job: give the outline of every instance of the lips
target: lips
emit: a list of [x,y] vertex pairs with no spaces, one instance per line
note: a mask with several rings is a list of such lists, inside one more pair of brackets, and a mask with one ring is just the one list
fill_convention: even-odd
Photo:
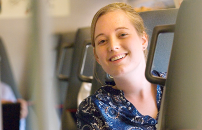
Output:
[[116,61],[125,57],[126,57],[126,54],[122,54],[111,58],[110,61]]

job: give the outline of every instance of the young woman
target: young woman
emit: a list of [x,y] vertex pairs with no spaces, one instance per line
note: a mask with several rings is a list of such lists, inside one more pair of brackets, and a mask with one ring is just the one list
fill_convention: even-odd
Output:
[[[102,87],[94,94],[85,99],[80,105],[77,112],[77,123],[78,129],[111,129],[116,130],[144,129],[151,130],[156,129],[157,120],[160,107],[160,103],[162,94],[162,88],[158,85],[152,84],[146,80],[145,76],[146,58],[146,54],[148,43],[148,37],[145,30],[142,18],[139,15],[132,7],[124,3],[112,3],[100,9],[94,16],[91,27],[92,39],[92,44],[94,47],[94,54],[97,61],[107,73],[114,77],[115,86],[106,85]],[[158,76],[161,74],[155,71],[154,75]]]

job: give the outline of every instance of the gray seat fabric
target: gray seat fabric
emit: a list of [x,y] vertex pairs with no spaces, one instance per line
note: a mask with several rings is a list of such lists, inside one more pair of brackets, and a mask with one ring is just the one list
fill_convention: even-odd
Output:
[[[178,11],[178,9],[166,9],[162,10],[158,10],[145,12],[140,13],[140,14],[144,21],[145,27],[147,28],[147,32],[150,38],[151,38],[153,30],[154,27],[158,25],[173,24],[175,24]],[[154,59],[153,69],[163,72],[167,72],[167,70],[170,54],[171,49],[173,41],[173,34],[163,34],[159,36],[159,39],[157,45],[156,53]],[[103,70],[101,66],[97,63],[96,62],[94,73],[94,77],[98,77],[97,78],[93,78],[92,85],[91,94],[92,94],[99,88],[106,83],[105,82],[105,81],[109,82],[113,82],[113,79],[107,78],[109,77]],[[149,39],[149,43],[150,45],[150,41]],[[96,80],[99,79],[98,81]]]
[[169,129],[170,130],[190,129],[201,130],[202,126],[201,119],[202,121],[202,105],[201,101],[202,97],[202,86],[201,88],[202,82],[201,78],[202,70],[202,64],[201,60],[202,52],[202,46],[201,42],[202,38],[201,32],[202,28],[202,16],[201,18],[202,10],[202,0],[184,0],[180,6],[175,26],[174,37],[173,45],[170,58],[168,73],[166,83],[165,99],[163,103],[161,111],[162,111],[162,118],[158,118],[162,122],[161,126],[159,123],[159,130]]
[[68,82],[70,73],[73,50],[74,50],[74,43],[73,45],[74,39],[71,37],[75,37],[73,33],[62,33],[60,34],[56,34],[55,36],[57,39],[57,48],[56,46],[57,54],[56,62],[57,70],[57,81],[56,79],[57,89],[56,87],[58,94],[58,102],[57,104],[59,105],[60,113],[59,115],[61,115],[62,105],[63,104],[65,100],[66,92],[68,86]]
[[[62,118],[62,129],[67,130],[65,129],[72,130],[76,130],[76,120],[75,113],[77,109],[77,97],[82,83],[79,79],[77,73],[78,75],[79,63],[80,59],[81,61],[82,53],[82,48],[85,40],[90,39],[90,28],[88,27],[84,28],[81,28],[77,31],[74,45],[74,49],[73,51],[71,64],[70,73],[68,81],[68,85],[66,93],[66,96],[63,109]],[[89,64],[89,66],[87,65],[89,71],[87,72],[89,76],[91,72],[91,75],[93,75],[93,69],[90,64],[92,64],[92,62],[88,62]]]
[[[177,15],[178,13],[178,9],[166,9],[162,10],[157,10],[153,11],[145,12],[140,13],[140,14],[144,21],[145,27],[147,28],[147,32],[149,36],[149,46],[151,39],[153,30],[155,26],[160,25],[175,24]],[[163,34],[160,34],[158,38],[157,46],[154,58],[153,65],[153,69],[154,69],[161,72],[167,72],[168,65],[169,61],[170,54],[173,41],[174,34],[172,33],[167,33]]]

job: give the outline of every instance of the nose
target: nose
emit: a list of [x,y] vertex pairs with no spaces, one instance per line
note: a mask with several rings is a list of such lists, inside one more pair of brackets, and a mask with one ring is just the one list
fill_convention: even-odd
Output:
[[109,40],[108,52],[109,50],[109,52],[114,51],[118,51],[116,50],[120,49],[120,43],[118,39],[113,37]]

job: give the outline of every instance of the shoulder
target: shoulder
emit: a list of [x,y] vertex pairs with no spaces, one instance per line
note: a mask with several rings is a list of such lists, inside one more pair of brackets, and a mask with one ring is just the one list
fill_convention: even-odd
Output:
[[100,95],[104,95],[106,93],[104,88],[100,88],[92,95],[88,97],[81,102],[79,106],[76,114],[77,118],[77,126],[79,129],[88,128],[96,128],[101,129],[105,127],[107,127],[107,125],[105,125],[105,121],[103,120],[103,116],[101,111],[100,106],[103,102],[100,100],[103,100],[99,98],[104,97]]
[[96,105],[95,105],[97,100],[97,96],[96,95],[97,91],[99,91],[98,89],[95,93],[95,94],[89,96],[82,101],[79,105],[77,112],[77,116],[80,117],[78,116],[82,114],[82,116],[92,114],[98,109],[96,109]]
[[103,104],[107,105],[111,104],[109,103],[114,101],[112,100],[117,96],[123,93],[119,90],[114,89],[110,86],[105,86],[103,87],[102,87],[96,91],[93,95],[91,95],[82,101],[79,106],[77,112],[78,116],[80,114],[82,114],[82,116],[86,115],[93,114],[96,112],[100,112],[100,109],[102,109]]
[[[110,87],[102,87],[98,89],[94,94],[89,96],[83,100],[80,104],[78,108],[78,111],[88,109],[88,110],[93,109],[93,110],[98,106],[99,102],[99,101],[107,99],[109,91],[108,88]],[[90,111],[87,113],[91,113]]]

